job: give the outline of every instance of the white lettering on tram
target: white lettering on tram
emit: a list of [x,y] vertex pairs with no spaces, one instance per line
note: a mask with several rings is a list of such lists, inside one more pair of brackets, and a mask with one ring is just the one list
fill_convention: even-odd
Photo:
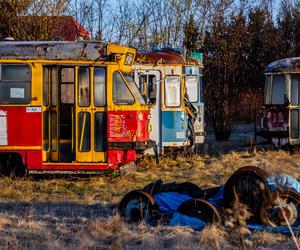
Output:
[[41,107],[26,107],[26,112],[29,113],[38,112],[42,112],[42,111]]
[[7,112],[2,110],[0,110],[0,145],[8,145],[7,128]]

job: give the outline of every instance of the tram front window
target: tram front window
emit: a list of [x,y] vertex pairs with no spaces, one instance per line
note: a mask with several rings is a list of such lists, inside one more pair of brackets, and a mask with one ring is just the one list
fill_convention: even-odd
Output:
[[286,83],[285,76],[283,75],[272,75],[274,76],[269,75],[266,79],[266,86],[265,103],[268,104],[277,105],[281,105],[285,104],[285,91]]
[[137,99],[139,103],[143,105],[146,104],[146,103],[139,89],[136,84],[132,75],[128,73],[123,73],[123,74],[125,78],[128,83],[131,90]]

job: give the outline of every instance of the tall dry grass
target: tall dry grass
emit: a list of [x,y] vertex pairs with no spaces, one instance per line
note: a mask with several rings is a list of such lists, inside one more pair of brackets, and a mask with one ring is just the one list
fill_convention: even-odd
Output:
[[[146,225],[129,225],[124,223],[114,212],[117,205],[123,195],[132,190],[141,188],[150,182],[160,179],[166,182],[178,182],[189,181],[204,187],[210,187],[224,184],[230,175],[239,168],[245,165],[253,165],[261,167],[269,173],[283,171],[300,179],[300,153],[292,154],[283,151],[269,152],[258,151],[254,153],[244,152],[239,153],[233,152],[218,156],[211,156],[205,155],[166,157],[157,165],[154,158],[147,157],[139,162],[137,172],[124,177],[110,177],[100,176],[85,178],[74,177],[68,178],[28,178],[20,179],[0,178],[0,248],[27,249],[76,249],[80,248],[119,249],[160,249],[164,248],[179,249],[202,249],[213,248],[226,249],[238,248],[233,239],[232,231],[214,225],[206,228],[200,233],[187,228],[172,228],[164,226],[153,227]],[[295,247],[290,238],[265,232],[249,234],[245,239],[250,240],[255,248],[262,247],[272,249],[293,248]],[[300,237],[296,235],[298,242]]]

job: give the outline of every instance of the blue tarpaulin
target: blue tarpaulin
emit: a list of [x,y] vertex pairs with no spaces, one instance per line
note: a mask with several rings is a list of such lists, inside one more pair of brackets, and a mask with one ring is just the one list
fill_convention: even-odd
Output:
[[187,216],[180,213],[179,212],[175,212],[172,217],[169,223],[169,226],[181,226],[190,227],[196,230],[202,230],[206,225],[206,223],[201,220],[197,218]]
[[[200,219],[187,216],[180,213],[176,212],[179,206],[184,202],[193,198],[188,195],[175,192],[161,192],[154,195],[154,198],[158,206],[160,211],[164,214],[171,216],[169,224],[171,226],[185,226],[190,227],[196,230],[201,230],[207,224]],[[277,188],[275,187],[290,188],[300,193],[300,184],[297,180],[290,176],[286,175],[276,175],[268,177],[268,180],[271,190],[275,190]],[[253,231],[260,231],[265,230],[273,232],[288,233],[291,231],[288,227],[274,227],[258,225],[248,225],[249,229]],[[221,206],[223,202],[223,198],[224,188],[221,188],[215,195],[208,200],[210,202],[218,206]],[[295,227],[291,229],[294,231],[300,232],[300,227]]]
[[176,192],[161,192],[159,193],[158,193],[153,196],[155,200],[158,205],[160,211],[164,214],[166,214],[170,215],[174,214],[180,205],[184,202],[190,199],[191,199],[191,197],[187,195]]

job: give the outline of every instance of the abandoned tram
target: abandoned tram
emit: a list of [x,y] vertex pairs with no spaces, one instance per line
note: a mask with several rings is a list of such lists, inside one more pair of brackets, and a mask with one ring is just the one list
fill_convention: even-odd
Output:
[[287,145],[291,146],[300,144],[300,73],[300,58],[287,58],[272,63],[268,65],[265,71],[266,76],[264,105],[261,110],[258,128],[258,135],[270,139],[274,145],[278,146]]
[[112,44],[82,41],[83,42],[4,42],[0,43],[0,165],[3,172],[51,173],[98,172],[102,170],[115,169],[136,160],[138,153],[150,147],[149,130],[150,108],[145,102],[138,88],[129,74],[132,70],[132,66],[136,53],[135,49]]

